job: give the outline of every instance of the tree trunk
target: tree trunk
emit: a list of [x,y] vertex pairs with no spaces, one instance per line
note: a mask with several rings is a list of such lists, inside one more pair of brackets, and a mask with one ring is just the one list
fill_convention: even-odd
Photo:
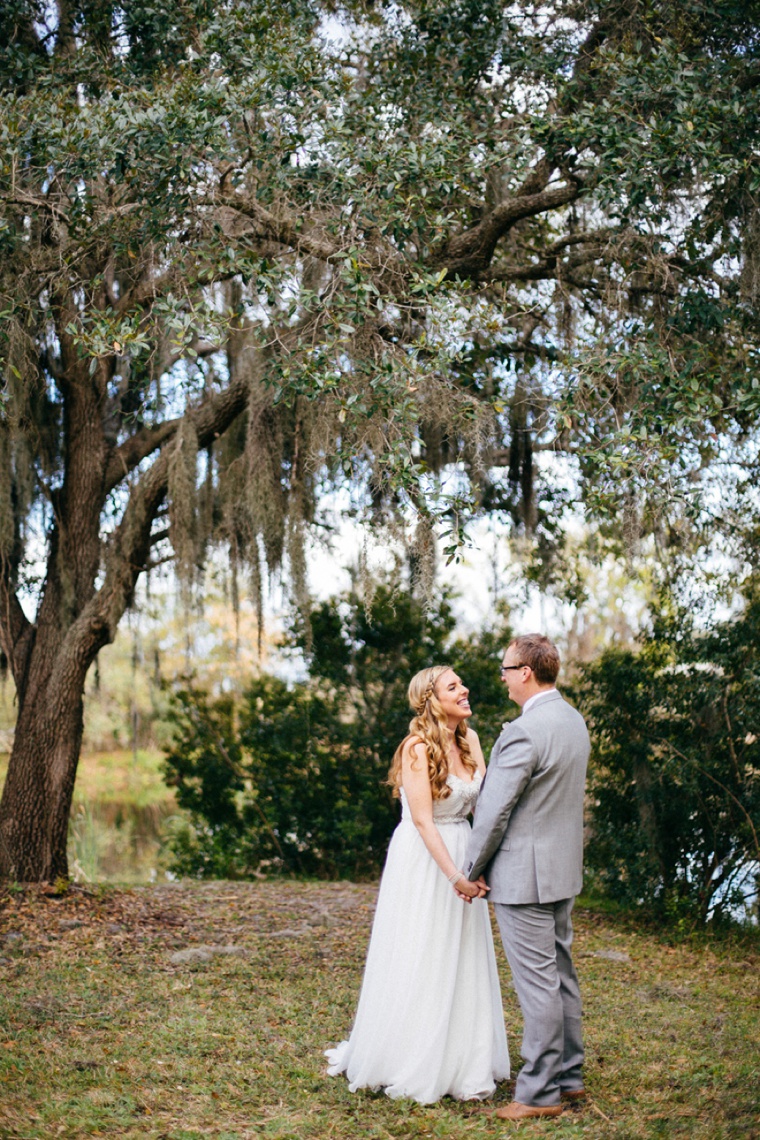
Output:
[[18,881],[51,881],[68,876],[67,847],[68,824],[83,728],[83,694],[86,671],[77,660],[60,660],[34,663],[39,667],[44,664],[52,680],[35,700],[23,699],[19,712],[11,755],[0,807],[0,878]]
[[[66,414],[67,468],[63,489],[55,498],[55,524],[50,530],[46,580],[35,624],[27,619],[11,585],[8,566],[0,561],[0,642],[13,671],[19,708],[14,742],[0,806],[0,881],[51,881],[68,876],[67,847],[68,822],[83,730],[83,695],[87,671],[101,648],[113,640],[121,617],[133,600],[135,585],[149,558],[152,524],[167,491],[169,455],[163,450],[132,488],[121,521],[101,547],[100,518],[107,494],[142,460],[166,443],[171,434],[165,424],[148,434],[141,430],[120,450],[108,451],[103,434],[101,401],[86,376],[67,388]],[[209,446],[245,408],[250,384],[246,374],[233,376],[226,390],[190,411],[201,448]],[[98,590],[95,582],[102,563],[103,579]]]

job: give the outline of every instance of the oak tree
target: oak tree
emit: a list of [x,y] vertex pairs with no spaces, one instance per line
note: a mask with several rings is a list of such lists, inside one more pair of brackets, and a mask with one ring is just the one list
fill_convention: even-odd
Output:
[[539,5],[480,0],[411,0],[407,3],[198,0],[163,6],[148,0],[6,0],[0,11],[0,302],[3,378],[0,415],[0,641],[18,692],[18,722],[0,809],[0,875],[30,881],[65,875],[67,824],[81,738],[83,681],[100,648],[112,640],[140,575],[171,551],[186,582],[214,542],[252,570],[254,585],[285,558],[297,593],[305,580],[305,543],[324,485],[349,487],[356,512],[379,519],[416,517],[421,558],[436,520],[446,519],[452,547],[468,509],[505,510],[521,527],[548,534],[563,500],[539,481],[538,453],[572,456],[587,508],[635,517],[637,527],[658,526],[714,463],[749,446],[758,408],[756,296],[760,279],[758,192],[758,5],[734,0],[653,4],[637,0],[559,0]]

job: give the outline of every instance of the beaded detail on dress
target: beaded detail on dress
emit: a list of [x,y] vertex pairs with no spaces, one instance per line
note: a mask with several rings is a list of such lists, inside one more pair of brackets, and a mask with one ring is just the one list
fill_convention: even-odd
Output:
[[[464,822],[473,811],[476,804],[482,782],[482,775],[477,771],[470,783],[454,775],[449,775],[446,782],[452,790],[451,794],[448,798],[433,800],[433,818],[436,824]],[[404,790],[400,788],[400,794],[403,807],[402,821],[411,821],[411,814]]]

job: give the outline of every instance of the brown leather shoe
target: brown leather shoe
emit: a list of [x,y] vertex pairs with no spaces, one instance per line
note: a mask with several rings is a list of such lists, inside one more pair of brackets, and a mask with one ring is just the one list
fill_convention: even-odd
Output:
[[527,1105],[517,1101],[513,1101],[508,1105],[497,1109],[495,1114],[498,1118],[515,1122],[536,1118],[561,1116],[563,1109],[561,1105],[541,1106]]
[[560,1095],[562,1101],[574,1103],[579,1103],[585,1101],[587,1098],[587,1094],[585,1088],[580,1088],[578,1089],[570,1089],[562,1090]]

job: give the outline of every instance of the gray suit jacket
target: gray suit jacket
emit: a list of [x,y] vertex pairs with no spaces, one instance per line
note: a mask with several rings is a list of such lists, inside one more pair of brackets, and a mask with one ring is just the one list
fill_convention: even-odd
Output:
[[583,717],[555,691],[549,694],[504,729],[493,748],[476,809],[463,869],[471,880],[484,873],[490,888],[489,901],[511,905],[552,902],[576,896],[582,886],[583,814],[586,769],[590,748],[589,737]]

